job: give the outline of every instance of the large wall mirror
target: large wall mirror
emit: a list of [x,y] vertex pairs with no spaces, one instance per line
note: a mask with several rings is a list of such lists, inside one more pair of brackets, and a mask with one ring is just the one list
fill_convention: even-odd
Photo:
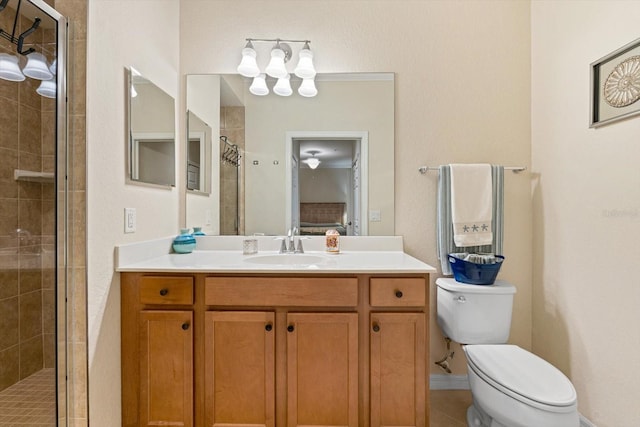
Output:
[[[194,115],[211,129],[211,155],[205,176],[210,178],[209,192],[187,191],[186,200],[187,227],[200,226],[209,234],[283,235],[294,225],[304,234],[324,234],[325,229],[334,228],[347,235],[394,235],[394,75],[390,73],[355,73],[350,74],[319,74],[316,78],[317,96],[310,98],[298,96],[281,97],[272,93],[265,96],[255,96],[249,92],[250,80],[238,75],[187,75],[186,105],[190,124]],[[187,132],[190,146],[198,131],[189,125]],[[190,167],[188,163],[184,168],[189,175]]]
[[127,183],[141,183],[169,187],[175,186],[175,104],[173,98],[133,68],[126,68],[128,101],[128,144],[127,148],[128,162]]

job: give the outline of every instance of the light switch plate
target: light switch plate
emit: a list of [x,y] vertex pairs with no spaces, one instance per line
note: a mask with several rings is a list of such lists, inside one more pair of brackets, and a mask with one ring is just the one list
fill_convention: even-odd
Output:
[[369,221],[374,222],[380,222],[381,220],[381,211],[379,210],[370,210],[369,213]]
[[134,208],[125,208],[124,228],[124,232],[127,233],[134,233],[136,230],[136,209]]

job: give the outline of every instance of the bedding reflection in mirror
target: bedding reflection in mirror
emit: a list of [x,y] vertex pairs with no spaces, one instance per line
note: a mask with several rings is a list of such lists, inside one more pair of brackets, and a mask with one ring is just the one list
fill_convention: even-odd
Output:
[[175,112],[174,99],[131,67],[127,72],[128,79],[127,83],[129,107],[129,126],[128,157],[129,161],[128,170],[128,183],[143,183],[164,186],[175,186]]

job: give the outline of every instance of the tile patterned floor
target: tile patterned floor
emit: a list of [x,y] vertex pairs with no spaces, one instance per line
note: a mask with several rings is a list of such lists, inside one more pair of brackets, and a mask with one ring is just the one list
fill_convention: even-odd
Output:
[[466,412],[472,401],[470,390],[430,390],[430,427],[467,427],[466,416]]
[[0,426],[7,427],[54,427],[56,423],[55,392],[55,369],[44,369],[0,392]]

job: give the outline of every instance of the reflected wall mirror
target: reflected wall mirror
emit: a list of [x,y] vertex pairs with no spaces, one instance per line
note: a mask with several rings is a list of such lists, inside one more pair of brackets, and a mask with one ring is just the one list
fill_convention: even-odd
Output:
[[[375,235],[394,235],[394,77],[393,73],[355,73],[351,74],[320,74],[316,76],[317,97],[305,98],[299,96],[281,97],[274,94],[255,96],[248,91],[251,80],[235,74],[215,75],[187,75],[186,105],[189,112],[194,112],[212,128],[212,152],[210,169],[211,191],[205,196],[187,191],[186,200],[187,227],[202,226],[208,234],[250,234],[283,235],[293,226],[300,228],[304,223],[306,234],[319,234],[323,227],[344,228],[344,234]],[[229,162],[224,156],[235,148],[238,162]],[[319,160],[319,166],[311,170],[308,161],[312,156]]]
[[133,68],[126,69],[128,101],[128,144],[127,148],[128,164],[127,183],[142,183],[168,187],[175,186],[175,107],[173,98]]

